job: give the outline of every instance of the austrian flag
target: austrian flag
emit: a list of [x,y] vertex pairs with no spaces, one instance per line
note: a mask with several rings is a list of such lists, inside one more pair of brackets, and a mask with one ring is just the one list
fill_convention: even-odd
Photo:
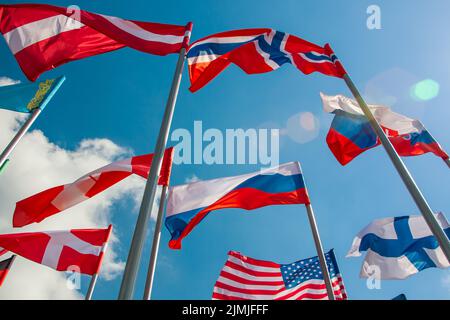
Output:
[[[39,222],[50,216],[56,214],[88,199],[100,193],[131,175],[136,174],[146,179],[152,162],[153,154],[147,154],[112,163],[87,174],[72,183],[51,188],[17,202],[13,217],[13,227],[21,227],[35,222]],[[166,185],[169,183],[173,154],[173,147],[165,150],[164,158],[160,174],[159,185]]]
[[83,229],[63,231],[36,232],[30,233],[5,234],[0,235],[0,246],[20,256],[37,263],[42,264],[59,271],[64,271],[76,267],[80,273],[91,275],[98,273],[103,257],[104,246],[108,242],[112,227],[111,225],[106,229]]
[[86,11],[41,4],[17,4],[13,5],[0,5],[0,30],[23,71],[29,80],[35,81],[41,73],[68,62],[119,49],[127,46],[146,53],[158,55],[165,55],[179,52],[182,47],[187,47],[190,35],[192,24],[183,26],[126,20],[116,17],[92,13]]

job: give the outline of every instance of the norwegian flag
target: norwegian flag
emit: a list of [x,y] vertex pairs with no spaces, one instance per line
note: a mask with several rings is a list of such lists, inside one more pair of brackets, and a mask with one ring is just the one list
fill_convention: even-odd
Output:
[[[317,256],[305,259],[288,264],[280,264],[273,262],[254,259],[231,250],[228,254],[228,259],[214,287],[212,298],[216,300],[324,300],[328,299],[326,287],[320,265],[319,260]],[[346,300],[347,296],[333,250],[330,250],[325,256],[333,288],[334,295],[336,300]]]
[[[35,222],[39,222],[50,216],[58,213],[84,201],[94,196],[133,174],[138,175],[146,179],[148,176],[153,157],[153,154],[147,154],[112,163],[85,175],[72,183],[51,188],[20,201],[16,203],[13,219],[13,227],[21,227]],[[171,171],[173,154],[173,148],[166,149],[160,174],[159,185],[168,185]]]
[[91,275],[98,273],[103,257],[103,253],[105,245],[108,241],[112,228],[111,224],[107,229],[77,229],[65,231],[55,231],[8,234],[0,235],[0,246],[20,256],[59,271],[74,270],[74,266],[80,273]]
[[165,55],[179,52],[182,47],[187,47],[192,25],[191,23],[183,26],[126,20],[116,17],[92,13],[82,10],[76,10],[70,7],[66,8],[43,4],[17,4],[15,5],[0,5],[0,30],[23,71],[29,80],[35,81],[41,73],[68,62],[119,49],[127,46],[143,52],[158,55]]
[[198,40],[191,45],[187,54],[191,85],[190,90],[194,92],[200,89],[209,82],[233,62],[248,74],[253,74],[269,72],[274,70],[286,63],[291,63],[306,75],[316,71],[328,75],[342,78],[346,72],[328,44],[323,47],[314,44],[289,34],[271,29],[243,29],[214,34]]

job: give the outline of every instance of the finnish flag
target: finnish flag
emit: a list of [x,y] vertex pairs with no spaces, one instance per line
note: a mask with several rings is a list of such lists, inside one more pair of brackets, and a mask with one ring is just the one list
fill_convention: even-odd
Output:
[[[428,226],[422,216],[404,216],[381,219],[374,221],[367,226],[354,238],[352,246],[346,257],[352,257],[361,256],[363,251],[367,251],[361,270],[360,276],[364,278],[375,277],[378,279],[404,279],[422,270],[433,267],[444,268],[450,267],[450,264]],[[450,226],[445,217],[442,213],[437,213],[436,217],[440,225],[448,237],[450,237]]]

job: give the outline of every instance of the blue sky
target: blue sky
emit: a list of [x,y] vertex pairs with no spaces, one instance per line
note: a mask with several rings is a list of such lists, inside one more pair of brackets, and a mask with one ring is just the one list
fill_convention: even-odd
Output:
[[[431,7],[427,1],[363,1],[312,1],[286,0],[280,5],[270,1],[175,1],[136,0],[131,2],[117,1],[45,1],[50,4],[65,6],[76,4],[85,10],[136,20],[181,24],[194,21],[192,40],[217,32],[238,28],[269,27],[291,33],[317,44],[329,42],[361,91],[371,103],[388,103],[398,112],[420,119],[444,148],[450,149],[450,138],[448,134],[450,70],[448,55],[450,48],[448,12],[450,5],[447,1],[434,1]],[[319,74],[306,76],[288,64],[271,73],[248,76],[233,65],[195,95],[188,91],[189,83],[185,67],[172,129],[181,128],[192,130],[194,120],[202,120],[204,128],[284,128],[291,117],[302,112],[311,112],[316,118],[317,129],[307,141],[297,142],[287,135],[282,135],[280,143],[280,162],[300,161],[309,190],[323,244],[326,250],[334,248],[350,299],[389,299],[403,292],[411,299],[450,299],[449,270],[428,269],[404,281],[383,281],[381,290],[368,290],[364,279],[358,277],[362,259],[344,258],[355,234],[372,220],[384,217],[417,214],[417,209],[382,148],[372,149],[343,168],[335,159],[324,142],[332,117],[322,111],[319,93],[351,95],[343,81]],[[133,150],[135,154],[150,153],[154,147],[177,56],[152,56],[129,49],[117,51],[70,63],[47,73],[40,78],[55,77],[64,73],[68,79],[34,127],[41,129],[50,140],[65,148],[74,149],[83,138],[104,137]],[[185,239],[182,251],[171,251],[167,245],[169,233],[163,230],[153,295],[154,299],[210,299],[214,283],[225,261],[228,250],[236,250],[255,258],[285,263],[316,255],[304,206],[278,206],[263,208],[250,212],[234,209],[212,213]],[[449,212],[449,174],[444,162],[432,155],[404,159],[434,211]],[[257,165],[178,165],[173,170],[172,185],[181,184],[192,175],[205,179],[241,174],[258,170]],[[137,214],[131,203],[123,203],[114,210],[113,222],[121,240],[120,251],[122,260],[126,257]],[[26,81],[4,41],[0,41],[1,75]],[[411,86],[424,79],[432,79],[440,85],[439,94],[433,99],[421,101],[411,96]],[[120,277],[112,281],[100,281],[94,294],[96,299],[116,299],[120,284]],[[382,30],[369,30],[366,26],[366,8],[372,4],[380,5]],[[148,240],[135,296],[142,297],[150,245]]]

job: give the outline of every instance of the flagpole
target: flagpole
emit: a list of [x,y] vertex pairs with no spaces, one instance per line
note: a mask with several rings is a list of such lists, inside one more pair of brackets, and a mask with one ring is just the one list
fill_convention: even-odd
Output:
[[25,134],[41,113],[45,107],[59,88],[65,80],[64,76],[58,79],[56,84],[53,88],[51,92],[47,95],[45,99],[40,106],[34,109],[31,114],[10,142],[4,150],[0,156],[0,173],[5,170],[6,165],[9,161],[8,157]]
[[150,300],[152,292],[155,271],[156,269],[156,264],[160,241],[161,232],[162,224],[165,208],[166,201],[168,192],[168,186],[164,185],[162,189],[161,197],[159,207],[158,216],[156,222],[153,238],[151,253],[147,275],[144,293],[144,300]]
[[104,244],[103,244],[99,259],[100,259],[97,270],[96,271],[91,277],[91,279],[87,292],[85,296],[85,300],[91,300],[92,298],[93,292],[95,288],[100,271],[101,266],[103,261],[103,258],[107,248],[112,229],[112,225],[109,225],[107,238]]
[[449,168],[450,168],[450,158],[446,158],[444,159],[443,159],[445,163],[446,163]]
[[159,133],[157,143],[146,184],[142,201],[132,240],[127,260],[121,285],[118,299],[123,300],[132,300],[140,262],[148,226],[148,222],[151,215],[151,211],[155,198],[158,180],[170,129],[182,75],[183,68],[186,57],[186,50],[190,37],[190,33],[192,29],[192,22],[188,25],[183,47],[180,51],[173,79],[171,88]]
[[[450,242],[443,230],[440,226],[429,205],[403,162],[372,113],[348,74],[344,74],[343,78],[365,115],[368,119],[371,126],[376,133],[397,171],[404,183],[419,209],[432,232],[437,239],[448,261],[450,261]],[[446,163],[450,166],[447,158]]]
[[321,268],[326,287],[328,298],[330,300],[335,300],[334,292],[333,291],[333,287],[327,265],[322,245],[319,234],[318,229],[315,218],[313,209],[310,203],[306,204],[306,208],[311,229],[313,236],[314,241]]

